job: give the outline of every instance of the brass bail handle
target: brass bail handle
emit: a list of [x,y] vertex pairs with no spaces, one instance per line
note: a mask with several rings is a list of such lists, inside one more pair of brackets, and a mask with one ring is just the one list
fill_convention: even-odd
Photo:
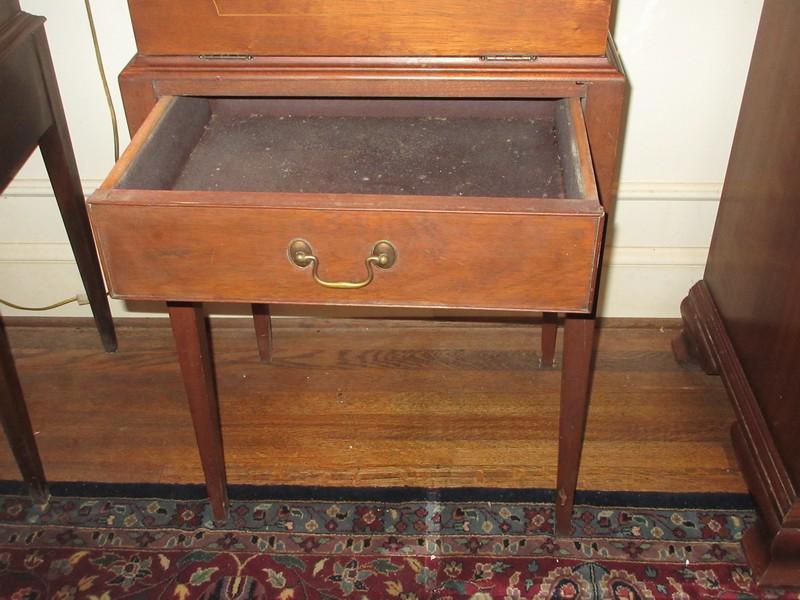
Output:
[[374,279],[374,266],[385,270],[391,268],[396,261],[397,253],[392,243],[388,241],[379,241],[374,245],[371,255],[366,258],[365,263],[367,270],[367,278],[357,282],[332,282],[322,279],[319,275],[319,259],[314,255],[312,247],[306,240],[296,239],[291,241],[288,250],[289,260],[295,265],[301,268],[312,266],[312,276],[314,281],[321,286],[332,289],[360,289],[369,285]]

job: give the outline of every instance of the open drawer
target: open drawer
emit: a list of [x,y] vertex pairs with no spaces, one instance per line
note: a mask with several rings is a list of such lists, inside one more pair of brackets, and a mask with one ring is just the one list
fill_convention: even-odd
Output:
[[533,100],[306,99],[165,97],[159,101],[104,184],[88,201],[91,222],[111,293],[115,298],[143,300],[214,301],[581,312],[591,311],[604,216],[598,198],[580,100]]

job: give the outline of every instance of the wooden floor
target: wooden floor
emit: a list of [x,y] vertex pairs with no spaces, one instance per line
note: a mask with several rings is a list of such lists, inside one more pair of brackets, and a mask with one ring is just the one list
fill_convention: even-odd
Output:
[[[416,321],[282,320],[275,323],[275,359],[269,366],[258,362],[254,336],[247,320],[217,322],[212,328],[229,480],[233,483],[388,486],[393,485],[518,487],[553,487],[555,476],[560,371],[538,369],[539,327],[515,324],[436,323]],[[104,355],[94,330],[86,326],[23,326],[15,322],[7,327],[47,474],[50,480],[88,480],[114,482],[202,482],[202,474],[167,321],[119,328],[119,352]],[[584,489],[662,491],[745,491],[728,438],[733,416],[719,379],[707,376],[696,367],[680,368],[669,352],[674,323],[631,326],[618,321],[601,328],[580,485]],[[15,479],[19,476],[7,446],[0,443],[0,479]]]

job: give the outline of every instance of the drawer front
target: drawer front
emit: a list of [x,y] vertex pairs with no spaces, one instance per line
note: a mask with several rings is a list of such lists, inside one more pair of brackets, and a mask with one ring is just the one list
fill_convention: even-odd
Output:
[[605,53],[611,0],[388,0],[128,0],[140,54],[168,55],[246,54],[264,56],[477,56],[512,53],[551,56],[599,56]]
[[[91,203],[90,216],[112,295],[121,299],[141,299],[419,307],[431,307],[588,312],[591,308],[603,215],[589,215],[340,210],[246,207],[166,206]],[[290,262],[289,245],[296,237],[306,241],[318,259],[318,278],[334,282],[364,282],[368,272],[365,261],[378,241],[387,240],[396,248],[396,260],[390,269],[375,268],[374,281],[360,289],[330,289],[313,280],[311,266],[302,268]]]

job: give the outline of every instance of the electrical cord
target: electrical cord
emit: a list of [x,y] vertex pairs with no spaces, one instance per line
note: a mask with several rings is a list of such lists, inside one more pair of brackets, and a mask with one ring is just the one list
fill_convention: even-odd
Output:
[[115,162],[119,160],[120,146],[117,116],[113,103],[107,79],[103,62],[91,7],[90,0],[84,0],[87,16],[89,23],[96,60],[111,119],[112,131],[114,146],[114,154]]
[[35,307],[27,306],[16,304],[7,300],[0,298],[0,303],[14,309],[28,311],[45,311],[53,309],[75,302],[81,303],[78,295],[69,298],[65,299],[47,306]]

